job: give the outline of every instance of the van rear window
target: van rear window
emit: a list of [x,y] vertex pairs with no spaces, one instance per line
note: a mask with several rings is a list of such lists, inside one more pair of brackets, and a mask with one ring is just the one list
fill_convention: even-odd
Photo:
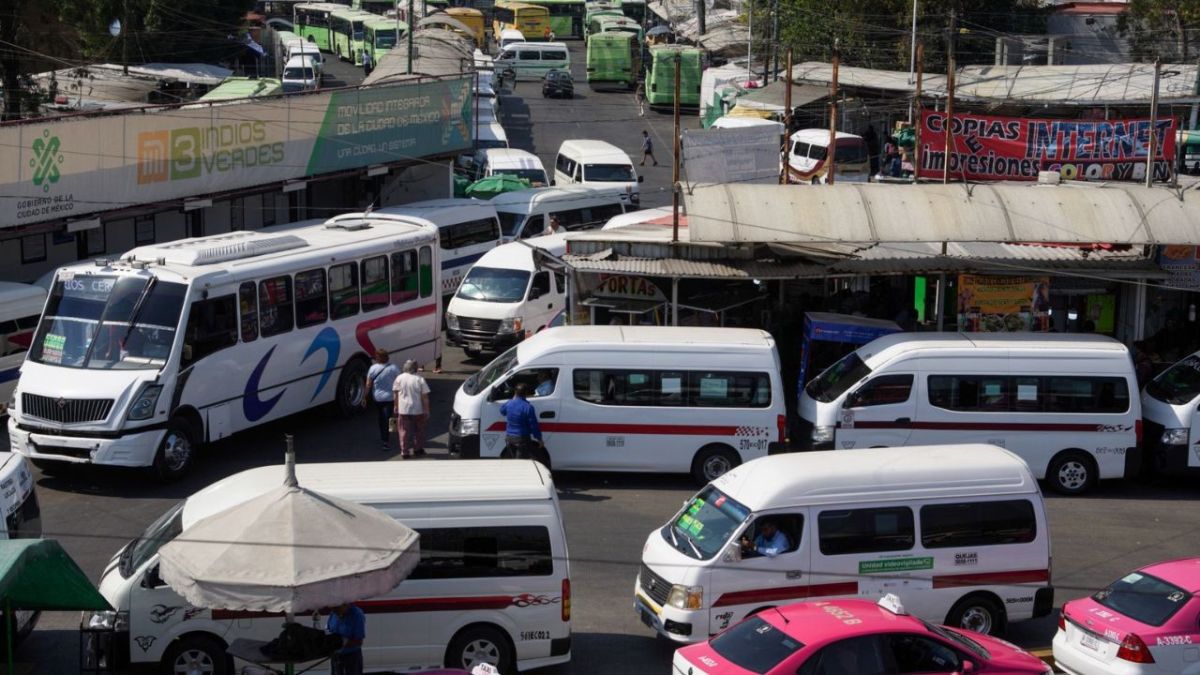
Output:
[[1034,509],[1030,500],[983,501],[979,501],[921,506],[920,513],[922,546],[930,549],[1030,543],[1036,538],[1037,527]]

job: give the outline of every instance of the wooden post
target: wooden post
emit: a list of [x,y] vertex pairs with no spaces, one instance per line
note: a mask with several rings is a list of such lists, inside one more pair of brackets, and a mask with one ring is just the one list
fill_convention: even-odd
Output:
[[835,38],[832,57],[832,72],[829,110],[830,114],[830,133],[829,144],[826,156],[826,184],[831,185],[835,184],[836,168],[836,140],[838,105],[837,101],[838,91],[838,77],[840,60],[839,41]]
[[784,130],[781,151],[781,167],[780,184],[789,184],[789,173],[788,152],[790,141],[790,128],[792,120],[792,85],[793,51],[789,48],[786,58],[785,93]]
[[680,150],[680,121],[681,55],[677,50],[675,54],[674,73],[674,87],[673,162],[672,197],[673,218],[672,243],[678,242],[680,216],[679,212],[680,204]]
[[944,125],[945,147],[945,156],[943,176],[943,183],[949,183],[951,158],[953,151],[953,142],[952,123],[954,111],[955,67],[956,12],[951,9],[947,79],[946,121]]

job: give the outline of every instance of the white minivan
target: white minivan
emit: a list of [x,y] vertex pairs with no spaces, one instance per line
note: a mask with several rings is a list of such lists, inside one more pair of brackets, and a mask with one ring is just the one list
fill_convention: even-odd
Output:
[[526,41],[524,36],[520,30],[509,28],[501,31],[498,40],[498,44],[501,50],[511,45],[518,43],[525,43]]
[[[310,490],[377,508],[420,533],[421,559],[413,573],[390,593],[369,600],[368,638],[362,648],[367,672],[418,670],[445,667],[469,669],[485,661],[508,673],[567,662],[571,656],[571,596],[567,546],[554,484],[547,469],[531,461],[445,461],[437,462],[360,462],[297,464],[298,483]],[[99,657],[131,660],[135,664],[157,664],[163,673],[226,673],[226,646],[240,638],[267,640],[278,635],[283,615],[193,608],[160,579],[158,549],[199,520],[275,489],[284,479],[284,466],[269,466],[247,470],[221,480],[171,507],[109,561],[99,582],[99,590],[115,610],[84,614],[86,662],[99,663]],[[317,672],[329,673],[327,664],[317,664]],[[130,665],[106,662],[109,667]]]
[[1197,473],[1200,469],[1200,393],[1200,351],[1186,357],[1162,372],[1146,385],[1141,395],[1142,410],[1144,418],[1144,450],[1149,465],[1159,472],[1166,474]]
[[627,204],[636,208],[640,201],[639,184],[644,181],[644,176],[639,176],[629,156],[613,144],[598,140],[566,140],[561,145],[555,161],[555,185],[583,184],[620,189]]
[[[646,540],[634,591],[634,611],[643,623],[675,642],[699,642],[754,613],[797,601],[898,596],[910,613],[925,620],[989,634],[1003,633],[1008,622],[1045,616],[1052,611],[1054,591],[1050,583],[1050,535],[1041,492],[1026,463],[1011,452],[989,445],[949,445],[865,450],[851,456],[836,451],[787,454],[755,460],[726,473],[700,491]],[[768,533],[777,549],[760,551]]]
[[30,346],[47,297],[47,290],[41,286],[14,282],[0,282],[0,415],[6,414],[20,374],[20,370]]
[[539,332],[509,350],[463,384],[456,394],[450,428],[451,446],[465,456],[505,456],[505,421],[499,410],[518,384],[526,384],[532,393],[529,400],[538,412],[544,443],[539,460],[555,469],[578,470],[690,473],[701,485],[745,462],[779,449],[785,426],[785,398],[774,339],[766,331],[747,329],[641,326],[562,326]]
[[477,180],[497,175],[507,175],[528,180],[533,188],[548,186],[550,182],[541,160],[530,152],[513,147],[479,149],[474,160]]
[[518,42],[502,48],[495,60],[495,71],[500,76],[518,80],[540,80],[550,70],[561,70],[570,71],[570,59],[567,44],[560,42],[546,42],[542,43]]
[[801,442],[820,448],[848,449],[954,443],[986,443],[1008,448],[1028,462],[1033,474],[1061,494],[1082,494],[1100,480],[1135,476],[1141,468],[1141,410],[1133,364],[1126,346],[1109,337],[1087,334],[993,333],[898,333],[878,338],[847,355],[806,384],[800,398]]
[[467,355],[473,358],[485,351],[502,351],[546,327],[554,317],[566,308],[566,279],[563,273],[543,267],[539,252],[561,257],[567,246],[562,235],[551,235],[501,245],[487,252],[471,267],[447,306],[445,317],[448,341],[463,348]]
[[283,69],[281,81],[285,93],[290,93],[315,90],[319,87],[320,71],[312,57],[308,55],[296,55],[288,59]]
[[623,190],[618,188],[577,185],[566,187],[551,187],[512,191],[498,195],[491,200],[497,210],[502,226],[502,235],[505,241],[535,237],[548,232],[551,217],[559,224],[560,232],[602,228],[612,217],[625,213],[628,209],[626,196]]

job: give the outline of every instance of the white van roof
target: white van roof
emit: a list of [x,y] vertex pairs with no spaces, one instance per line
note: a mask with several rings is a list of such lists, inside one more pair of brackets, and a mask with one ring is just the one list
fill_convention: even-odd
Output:
[[[781,135],[784,130],[784,126],[781,122],[755,117],[750,117],[730,116],[726,115],[719,118],[712,123],[711,128],[719,128],[723,129],[757,127],[767,126],[776,128]],[[826,141],[828,137],[826,133]]]
[[503,29],[500,34],[500,41],[525,42],[525,37],[518,29]]
[[1097,356],[1108,354],[1115,356],[1124,356],[1128,354],[1128,347],[1109,336],[1094,334],[1019,333],[895,333],[878,338],[857,350],[859,357],[870,367],[897,357],[901,354],[931,350],[969,350],[977,354],[979,350],[994,350],[1007,354],[1022,353],[1032,355],[1044,354],[1048,351],[1057,353],[1085,350]]
[[[300,486],[321,493],[359,503],[374,505],[436,502],[455,503],[494,501],[549,500],[555,497],[553,482],[547,470],[536,462],[511,460],[447,460],[430,462],[349,462],[296,464],[296,474]],[[183,512],[183,525],[185,529],[200,519],[254,498],[283,484],[284,468],[281,464],[242,471],[212,484],[189,497]]]
[[47,295],[47,290],[37,285],[12,282],[0,282],[0,320],[9,320],[31,316],[40,315],[44,306]]
[[429,200],[373,210],[372,214],[387,214],[411,218],[423,224],[428,224],[440,227],[475,220],[496,218],[496,210],[490,202],[472,198],[446,198],[442,199]]
[[521,342],[518,347],[518,362],[527,362],[545,353],[557,351],[657,351],[668,348],[693,347],[718,347],[724,352],[771,352],[775,346],[774,338],[767,332],[759,329],[676,327],[667,326],[562,326],[544,330]]
[[632,165],[629,155],[618,147],[608,142],[599,140],[567,140],[562,142],[558,154],[574,155],[584,157],[590,162],[627,164]]
[[[802,129],[795,132],[791,135],[790,140],[795,141],[799,141],[822,146],[827,146],[829,141],[829,129],[824,129],[815,128],[811,129]],[[857,135],[839,131],[836,135],[836,139],[857,139],[862,140],[862,137]]]
[[534,271],[536,266],[533,256],[533,248],[541,249],[553,256],[562,256],[567,248],[564,234],[554,234],[530,238],[503,244],[484,253],[474,265],[480,267]]
[[536,211],[538,206],[561,202],[578,202],[582,206],[599,201],[619,202],[625,193],[623,187],[615,186],[577,184],[563,187],[545,187],[511,191],[496,196],[490,200],[500,212],[530,213]]
[[499,140],[507,142],[507,137],[506,132],[500,123],[495,121],[484,124],[481,124],[478,128],[477,139],[482,140]]
[[483,151],[484,157],[489,165],[495,169],[544,169],[541,161],[536,155],[524,150],[512,148],[491,148]]
[[866,503],[885,500],[954,497],[975,497],[1011,494],[1039,494],[1037,485],[1025,461],[1006,449],[984,444],[949,445],[820,451],[768,456],[747,462],[713,481],[714,486],[754,511],[805,505]]
[[[670,205],[628,212],[611,217],[601,229],[606,230],[647,223],[662,218],[673,217],[673,209]],[[681,214],[681,224],[686,225],[686,217]]]

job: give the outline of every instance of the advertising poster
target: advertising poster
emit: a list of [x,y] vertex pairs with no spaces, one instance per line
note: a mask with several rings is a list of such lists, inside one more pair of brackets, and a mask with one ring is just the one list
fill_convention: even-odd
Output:
[[1174,288],[1195,289],[1200,289],[1200,247],[1185,245],[1168,245],[1159,247],[1157,261],[1160,267],[1171,275],[1168,284]]
[[[1149,150],[1151,123],[1149,119],[1096,120],[1019,118],[955,113],[951,128],[953,151],[950,155],[950,175],[953,180],[999,181],[1006,180],[1036,180],[1040,171],[1059,171],[1063,180],[1144,181]],[[945,133],[946,113],[925,110],[921,117],[918,177],[942,179],[946,160]],[[1156,139],[1154,181],[1169,181],[1176,150],[1175,119],[1159,119],[1153,126]]]
[[1049,327],[1049,276],[996,276],[960,275],[958,279],[958,330],[965,332],[1005,332],[1046,331]]

